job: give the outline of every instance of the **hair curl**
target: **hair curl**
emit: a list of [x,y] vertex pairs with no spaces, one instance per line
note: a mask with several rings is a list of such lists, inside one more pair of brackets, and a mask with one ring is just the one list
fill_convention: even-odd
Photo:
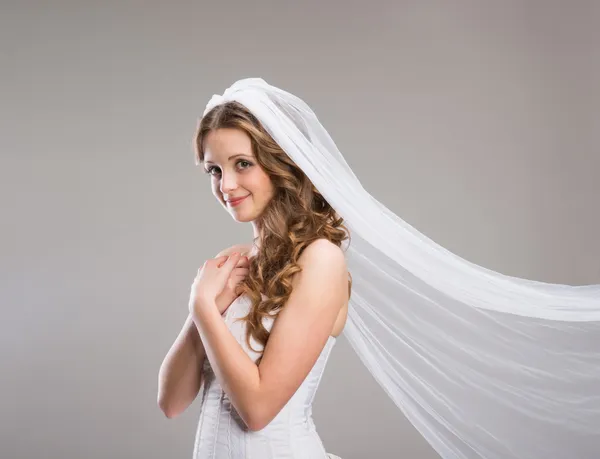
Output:
[[[254,338],[264,349],[270,333],[263,325],[263,318],[276,316],[286,303],[293,289],[291,280],[293,275],[302,270],[298,263],[299,256],[309,244],[318,239],[325,238],[339,247],[350,235],[341,218],[303,172],[273,139],[254,115],[243,105],[235,101],[230,101],[213,108],[200,120],[195,141],[197,165],[204,161],[204,140],[209,132],[222,128],[232,128],[241,130],[249,136],[256,161],[269,176],[275,188],[275,194],[257,221],[259,246],[257,255],[250,258],[249,274],[238,286],[239,293],[248,295],[252,303],[249,313],[241,319],[247,322],[246,342],[251,349],[250,336]],[[348,273],[348,293],[351,294],[352,276]],[[262,359],[261,349],[258,362]]]

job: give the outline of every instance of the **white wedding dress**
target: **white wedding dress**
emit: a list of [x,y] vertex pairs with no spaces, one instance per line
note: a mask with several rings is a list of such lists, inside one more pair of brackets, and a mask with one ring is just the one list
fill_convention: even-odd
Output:
[[[263,429],[255,432],[248,429],[217,380],[207,358],[203,367],[203,382],[200,389],[201,399],[201,410],[195,440],[193,459],[342,459],[337,456],[327,453],[317,432],[312,417],[312,404],[331,351],[336,341],[336,337],[330,336],[317,361],[297,391],[273,420]],[[245,321],[234,321],[246,315],[251,304],[250,298],[242,295],[232,302],[224,317],[227,326],[248,355],[255,361],[260,355],[247,347],[245,338],[246,332]],[[274,318],[265,318],[263,324],[270,331]],[[252,339],[252,348],[261,349],[260,345]]]

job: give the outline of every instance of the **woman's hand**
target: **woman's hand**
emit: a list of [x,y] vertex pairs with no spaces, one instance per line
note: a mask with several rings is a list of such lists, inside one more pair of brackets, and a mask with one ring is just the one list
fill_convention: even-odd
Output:
[[249,270],[249,260],[246,256],[239,258],[237,265],[232,272],[229,277],[224,288],[223,289],[216,299],[216,303],[220,314],[224,314],[235,299],[239,296],[241,292],[237,291],[237,286],[247,277]]
[[241,257],[239,253],[235,253],[228,257],[224,256],[207,260],[199,271],[192,285],[189,304],[189,309],[192,314],[196,315],[197,308],[205,307],[210,304],[216,304],[221,314],[226,310],[237,295],[236,288],[237,284],[247,275],[248,269],[247,267],[248,263],[247,259]]

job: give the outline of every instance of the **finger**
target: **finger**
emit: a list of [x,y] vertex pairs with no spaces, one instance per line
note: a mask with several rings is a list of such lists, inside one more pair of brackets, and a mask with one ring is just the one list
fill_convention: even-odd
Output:
[[241,257],[237,265],[238,267],[243,266],[249,266],[250,263],[247,257]]
[[234,278],[238,279],[239,278],[244,278],[248,276],[248,270],[236,270],[231,276]]
[[233,264],[233,267],[236,267],[235,266],[242,258],[241,254],[237,252],[235,252],[231,254],[231,256],[227,259],[227,263]]
[[217,267],[220,268],[225,264],[227,260],[220,260],[215,262],[217,262]]
[[211,261],[215,263],[216,263],[219,268],[225,263],[228,257],[229,256],[225,255],[223,256],[217,257],[213,259],[209,260],[206,262]]
[[229,275],[234,269],[239,261],[240,255],[239,253],[234,253],[220,266],[222,271],[223,269],[226,273],[226,275]]

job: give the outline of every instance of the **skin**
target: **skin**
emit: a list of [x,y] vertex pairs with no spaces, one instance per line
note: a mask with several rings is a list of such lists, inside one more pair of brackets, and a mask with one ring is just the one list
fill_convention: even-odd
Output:
[[[342,331],[347,314],[348,292],[347,267],[343,250],[324,238],[310,244],[303,252],[298,261],[303,270],[292,278],[293,292],[275,321],[260,366],[255,364],[228,329],[214,299],[210,297],[196,298],[191,304],[193,319],[216,377],[239,414],[251,430],[261,430],[275,417],[295,393],[314,365],[330,335],[336,336]],[[211,173],[211,187],[214,195],[236,221],[252,223],[257,236],[255,222],[274,194],[274,188],[269,177],[260,167],[254,158],[249,137],[242,131],[231,129],[220,129],[209,134],[205,141],[205,163],[203,167]],[[234,208],[225,201],[229,196],[250,196]],[[224,269],[233,269],[239,260],[239,255],[233,254]],[[206,278],[216,275],[217,263],[204,266],[208,273]],[[243,154],[243,157],[230,158],[233,154]]]
[[[211,192],[237,222],[252,222],[254,237],[259,236],[255,222],[274,195],[275,189],[268,174],[258,165],[252,150],[251,140],[247,134],[240,130],[224,128],[209,133],[206,138],[204,146],[205,154],[203,167],[211,176]],[[250,196],[237,206],[231,206],[226,200],[232,197],[240,197],[243,196]],[[242,155],[237,157],[230,158],[234,155]]]

